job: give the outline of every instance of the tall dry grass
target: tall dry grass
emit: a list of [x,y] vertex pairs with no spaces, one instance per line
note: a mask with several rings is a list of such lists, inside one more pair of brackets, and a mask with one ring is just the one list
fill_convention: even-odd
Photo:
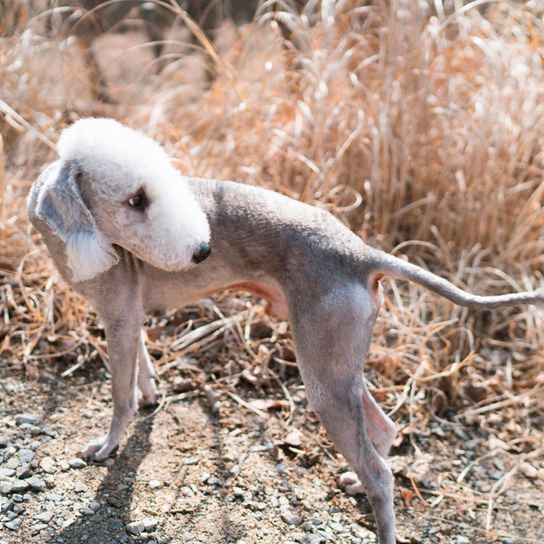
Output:
[[[286,3],[281,13],[264,4],[253,23],[240,28],[224,23],[211,54],[208,46],[195,50],[179,41],[179,28],[165,53],[168,64],[158,76],[154,71],[155,62],[141,36],[103,36],[97,42],[117,105],[100,104],[91,98],[85,64],[73,38],[60,44],[43,35],[43,12],[34,12],[0,43],[0,132],[4,137],[9,177],[3,189],[0,222],[0,314],[0,357],[6,365],[61,354],[65,365],[102,352],[105,343],[88,332],[97,327],[95,318],[58,279],[38,239],[29,227],[24,210],[25,194],[40,166],[55,155],[50,148],[62,128],[79,116],[111,115],[160,139],[185,173],[233,179],[274,189],[330,210],[369,242],[409,258],[473,292],[488,293],[537,288],[543,280],[544,65],[543,22],[538,3],[493,2],[486,6],[480,1],[455,10],[441,2],[398,0],[371,3],[310,1],[299,14]],[[377,396],[413,433],[416,421],[445,418],[497,430],[504,440],[522,436],[519,448],[532,448],[543,424],[544,366],[542,314],[532,308],[477,313],[460,309],[413,286],[391,282],[377,326],[368,369]],[[232,295],[217,302],[224,313],[244,310],[245,326],[268,318],[247,309],[246,298]],[[160,364],[175,360],[171,337],[153,343]],[[217,357],[217,343],[199,342],[200,357]],[[243,358],[238,342],[233,342],[227,352]],[[250,339],[227,328],[224,338]],[[205,66],[211,66],[215,78],[208,83]],[[290,40],[286,42],[279,23],[289,30]]]

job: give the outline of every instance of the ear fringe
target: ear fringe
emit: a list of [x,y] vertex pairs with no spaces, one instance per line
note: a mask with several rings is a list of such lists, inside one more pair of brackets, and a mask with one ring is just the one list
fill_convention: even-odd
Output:
[[78,282],[89,280],[106,271],[119,262],[119,257],[112,246],[102,237],[98,231],[79,231],[70,235],[66,242],[67,263],[72,271],[72,281]]

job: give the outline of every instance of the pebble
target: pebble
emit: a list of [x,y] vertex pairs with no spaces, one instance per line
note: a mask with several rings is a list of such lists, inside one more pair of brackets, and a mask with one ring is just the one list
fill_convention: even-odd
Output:
[[74,491],[77,493],[81,493],[86,492],[88,488],[87,487],[83,482],[79,481],[77,481],[74,486]]
[[36,476],[32,476],[26,480],[32,489],[36,491],[42,492],[46,490],[46,485],[45,481]]
[[26,491],[30,486],[28,482],[24,480],[14,479],[12,483],[12,491],[16,493],[19,492]]
[[51,457],[44,457],[40,462],[40,466],[43,471],[49,474],[52,474],[56,472],[55,464],[55,460]]
[[19,450],[18,456],[22,464],[23,463],[31,463],[35,456],[35,452],[29,449],[25,448]]
[[302,522],[302,517],[297,514],[292,513],[288,511],[285,510],[281,512],[281,517],[284,522],[289,525],[294,526],[299,526]]
[[18,426],[25,424],[35,425],[38,421],[39,420],[38,416],[31,414],[22,413],[15,416],[15,424]]
[[22,524],[22,519],[19,517],[5,523],[5,527],[13,531],[18,531],[20,528]]
[[145,532],[153,532],[157,527],[157,520],[153,518],[145,518],[145,519],[127,524],[127,529],[131,534],[135,535],[139,535]]
[[15,470],[10,468],[0,468],[0,478],[6,478],[13,477],[15,474]]
[[34,519],[47,524],[50,522],[53,517],[53,512],[49,511],[44,511],[34,516]]
[[522,474],[526,477],[530,479],[536,479],[539,473],[538,471],[535,467],[530,464],[526,462],[522,462],[520,466],[520,470]]
[[73,458],[68,461],[69,466],[74,469],[79,469],[83,468],[87,466],[87,464],[83,459],[77,458]]
[[121,507],[123,503],[122,502],[120,499],[114,496],[107,496],[106,498],[106,502],[111,506],[115,508],[117,508]]
[[50,493],[49,493],[45,496],[46,500],[50,501],[55,503],[61,501],[63,497],[56,493],[52,492]]
[[151,489],[158,489],[161,487],[161,483],[159,480],[153,479],[149,481],[148,484]]
[[189,466],[190,465],[197,465],[198,463],[198,459],[194,458],[188,458],[183,461],[182,464],[185,465]]
[[23,464],[17,468],[16,473],[17,478],[21,479],[25,479],[30,477],[32,475],[32,471],[29,465],[25,463],[26,464]]
[[15,470],[16,469],[21,465],[21,461],[16,457],[11,457],[5,465],[5,467],[11,469]]
[[13,488],[11,483],[7,481],[3,481],[5,482],[0,482],[0,494],[7,495],[11,493]]
[[0,448],[2,448],[2,449],[7,447],[9,443],[8,439],[5,437],[0,437]]
[[16,453],[17,449],[12,445],[9,446],[8,445],[3,453],[5,460],[9,459],[12,456]]

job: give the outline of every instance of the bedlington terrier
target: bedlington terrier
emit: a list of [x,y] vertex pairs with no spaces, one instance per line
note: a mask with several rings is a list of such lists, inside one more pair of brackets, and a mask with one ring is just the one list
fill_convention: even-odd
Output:
[[84,451],[85,457],[103,461],[117,447],[139,400],[145,404],[155,403],[157,395],[153,368],[141,334],[146,311],[188,304],[224,288],[244,289],[268,300],[270,313],[290,320],[299,366],[309,401],[339,451],[343,453],[363,483],[376,518],[379,544],[394,544],[393,476],[385,460],[395,435],[395,424],[383,413],[365,387],[362,370],[382,296],[380,280],[385,276],[414,281],[460,305],[476,308],[492,308],[522,304],[541,304],[544,300],[544,290],[496,296],[476,296],[419,267],[368,246],[328,212],[264,189],[231,182],[184,177],[174,169],[165,151],[153,140],[110,119],[80,119],[62,133],[57,147],[61,158],[47,167],[32,186],[28,206],[31,222],[39,230],[64,280],[88,299],[104,322],[112,377],[113,415],[108,434],[91,442]]

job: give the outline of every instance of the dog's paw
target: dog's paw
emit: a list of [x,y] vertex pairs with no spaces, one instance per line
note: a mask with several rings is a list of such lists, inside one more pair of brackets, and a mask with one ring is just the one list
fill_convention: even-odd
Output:
[[88,443],[87,447],[83,451],[81,456],[85,459],[98,462],[103,461],[118,447],[118,443],[110,439],[109,435],[106,435],[99,438],[95,439]]
[[143,391],[139,389],[137,394],[138,406],[140,408],[153,407],[158,404],[159,392],[156,387],[152,387]]
[[144,381],[140,381],[138,384],[138,389],[137,394],[138,406],[141,408],[146,407],[157,406],[158,400],[160,394],[153,378],[150,378]]
[[365,487],[363,485],[360,481],[357,475],[354,472],[350,471],[340,475],[338,478],[338,483],[341,488],[349,495],[355,495],[357,494],[366,493]]

